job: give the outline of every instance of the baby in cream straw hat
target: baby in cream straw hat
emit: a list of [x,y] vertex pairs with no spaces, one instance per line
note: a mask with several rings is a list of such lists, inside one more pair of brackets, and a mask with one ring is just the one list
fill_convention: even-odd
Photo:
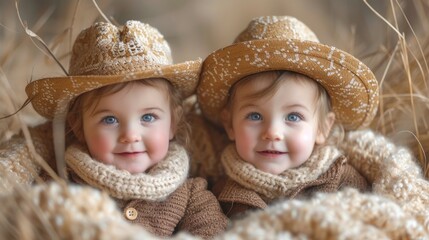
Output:
[[315,34],[303,23],[295,18],[287,16],[267,16],[253,19],[245,30],[240,33],[233,44],[212,53],[204,60],[200,82],[197,89],[198,101],[203,115],[215,125],[222,125],[232,143],[223,150],[220,159],[227,177],[215,184],[213,190],[227,216],[232,217],[251,209],[264,209],[271,203],[280,199],[312,196],[313,192],[332,192],[347,187],[353,187],[363,191],[369,188],[367,181],[355,168],[348,164],[348,160],[336,146],[346,131],[367,127],[376,113],[378,102],[378,84],[371,70],[360,61],[349,54],[334,47],[321,44]]
[[[139,224],[152,233],[167,237],[178,231],[183,231],[206,238],[212,237],[225,229],[227,221],[214,195],[208,190],[206,181],[201,178],[188,179],[189,158],[185,148],[188,135],[183,116],[183,99],[193,94],[197,85],[202,60],[173,64],[169,45],[157,29],[137,21],[128,21],[124,26],[118,27],[108,23],[99,22],[84,30],[78,35],[73,47],[69,70],[69,76],[40,79],[29,83],[26,88],[26,92],[33,106],[38,113],[50,120],[54,119],[57,115],[66,114],[68,138],[65,158],[69,180],[74,183],[89,185],[106,192],[115,199],[125,218],[133,223]],[[40,148],[51,144],[45,143],[37,147],[42,156],[48,155],[47,162],[55,169],[55,162],[48,152],[52,149]],[[35,142],[53,141],[39,137]],[[18,159],[22,159],[21,155],[15,153]],[[45,179],[47,174],[42,173]]]

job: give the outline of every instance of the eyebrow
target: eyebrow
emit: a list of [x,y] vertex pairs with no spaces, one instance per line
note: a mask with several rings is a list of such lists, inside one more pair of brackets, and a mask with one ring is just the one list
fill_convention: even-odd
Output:
[[294,104],[286,106],[283,108],[302,108],[310,112],[310,109],[307,107],[301,104]]
[[[282,107],[282,109],[295,108],[302,108],[308,111],[309,113],[310,111],[311,110],[307,107],[301,104],[291,104],[293,105],[289,105]],[[258,105],[251,103],[247,103],[243,105],[238,108],[238,110],[241,110],[248,107],[253,107]]]
[[[93,111],[91,114],[91,116],[93,116],[107,112],[112,112],[112,110],[108,109],[100,109],[96,111]],[[156,110],[162,112],[162,113],[166,112],[161,108],[155,107],[151,107],[149,108],[143,108],[142,111],[145,112],[152,111]]]
[[258,105],[251,103],[247,103],[243,105],[238,108],[239,111],[243,109],[249,107],[253,107]]

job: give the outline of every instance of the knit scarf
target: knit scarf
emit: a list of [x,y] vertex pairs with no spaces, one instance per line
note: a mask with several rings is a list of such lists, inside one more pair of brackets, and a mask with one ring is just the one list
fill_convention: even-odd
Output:
[[65,155],[66,161],[68,165],[74,172],[79,177],[88,184],[92,186],[107,192],[110,195],[116,198],[127,200],[134,199],[140,199],[150,201],[159,201],[164,199],[172,193],[186,180],[189,168],[189,160],[185,149],[181,146],[175,143],[171,143],[166,158],[151,168],[149,172],[145,173],[132,174],[127,171],[118,169],[114,166],[104,164],[93,159],[88,153],[83,146],[77,145],[73,145],[67,148]]
[[234,144],[230,144],[225,149],[222,154],[221,160],[227,175],[239,184],[258,193],[263,195],[268,199],[272,200],[289,194],[297,187],[307,182],[314,180],[327,171],[334,161],[341,155],[339,150],[333,146],[325,146],[314,149],[313,153],[307,161],[297,168],[290,169],[286,170],[280,174],[276,175],[259,170],[252,165],[241,159],[237,152]]

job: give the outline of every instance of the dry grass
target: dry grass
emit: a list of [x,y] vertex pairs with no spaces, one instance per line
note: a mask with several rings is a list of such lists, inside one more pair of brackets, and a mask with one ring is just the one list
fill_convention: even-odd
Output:
[[[412,26],[398,1],[391,0],[391,9],[393,14],[389,18],[379,15],[377,15],[387,23],[394,40],[396,37],[396,42],[391,49],[385,49],[385,58],[380,59],[384,63],[383,76],[379,78],[380,86],[380,104],[378,114],[372,125],[373,129],[381,132],[389,136],[397,142],[410,148],[419,160],[426,176],[428,176],[429,165],[427,157],[429,150],[429,127],[427,118],[429,111],[429,93],[428,82],[429,70],[427,59],[429,56],[429,33],[423,30],[429,27],[428,17],[426,13],[429,7],[424,1],[412,1],[419,10],[418,14],[420,26]],[[403,19],[403,24],[398,23],[398,19]]]
[[[160,28],[172,46],[173,50],[178,49],[176,57],[179,61],[199,57],[203,57],[213,50],[230,43],[237,33],[243,29],[252,16],[268,14],[293,14],[299,18],[306,18],[321,39],[353,53],[366,62],[375,72],[380,84],[380,101],[379,112],[371,126],[373,129],[389,136],[396,142],[409,147],[419,160],[427,177],[429,172],[429,131],[429,95],[428,81],[429,71],[427,60],[429,56],[429,31],[429,21],[428,17],[429,5],[426,0],[413,0],[398,2],[397,0],[385,1],[386,6],[380,6],[380,2],[372,1],[362,1],[357,5],[367,13],[355,22],[365,21],[369,13],[377,17],[383,24],[373,24],[364,34],[361,27],[348,25],[351,19],[343,19],[356,9],[347,9],[347,4],[340,4],[345,12],[339,19],[331,30],[340,32],[341,37],[336,43],[330,36],[332,32],[323,33],[323,26],[330,25],[332,16],[325,13],[332,2],[329,0],[314,2],[312,8],[322,10],[309,18],[306,6],[310,3],[303,1],[293,1],[294,5],[285,5],[280,13],[277,6],[285,2],[276,0],[259,2],[252,2],[256,7],[242,13],[242,16],[226,17],[222,23],[216,10],[228,8],[227,3],[221,1],[211,2],[208,8],[197,1],[182,0],[183,7],[174,8],[162,1],[148,1],[147,5],[140,3],[140,7],[149,6],[153,9],[142,9],[143,13],[153,17],[140,19]],[[116,23],[120,17],[115,18],[109,17],[117,6],[111,1],[100,1],[100,10],[94,7],[92,1],[68,1],[59,5],[57,9],[48,8],[52,3],[40,1],[46,8],[39,14],[29,13],[25,16],[23,9],[33,7],[29,1],[21,1],[19,8],[24,22],[32,17],[36,20],[28,23],[28,33],[34,34],[32,43],[19,22],[14,6],[0,3],[0,43],[0,114],[4,116],[16,111],[25,100],[24,86],[33,79],[54,75],[66,75],[58,65],[62,65],[66,70],[72,41],[79,31],[96,20],[108,19]],[[28,106],[17,114],[10,118],[0,120],[0,144],[23,129],[30,148],[35,152],[28,134],[27,127],[44,121]],[[229,2],[234,6],[243,6],[247,4],[247,0]],[[171,24],[170,15],[178,17],[177,26]],[[365,35],[378,35],[378,42],[373,44],[374,39]],[[409,8],[413,9],[412,20],[408,21]],[[371,50],[368,54],[362,46],[367,45]],[[27,239],[39,238],[28,233]],[[159,16],[152,16],[151,11],[159,12]],[[316,23],[321,25],[320,30],[313,27]],[[55,236],[47,226],[47,234]],[[102,17],[99,11],[103,11],[108,17]],[[41,37],[44,44],[37,40],[36,35]],[[123,0],[122,5],[132,2]],[[212,25],[215,18],[218,24]],[[319,8],[313,6],[319,4]]]

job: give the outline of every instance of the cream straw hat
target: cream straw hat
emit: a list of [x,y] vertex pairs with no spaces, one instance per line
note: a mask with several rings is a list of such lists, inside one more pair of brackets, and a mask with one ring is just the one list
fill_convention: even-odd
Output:
[[287,16],[269,16],[253,19],[248,26],[236,39],[233,44],[212,53],[204,61],[200,81],[197,90],[198,100],[203,114],[214,123],[220,125],[220,112],[225,105],[230,88],[236,82],[246,76],[260,72],[274,70],[286,70],[300,73],[309,77],[320,83],[327,91],[331,98],[333,110],[339,123],[343,124],[346,130],[356,129],[368,126],[375,116],[378,106],[378,83],[372,71],[363,63],[348,53],[334,47],[321,44],[314,33],[304,24],[295,18]]
[[52,119],[56,113],[66,110],[67,104],[70,100],[83,93],[108,85],[118,83],[150,78],[162,78],[171,82],[173,86],[181,92],[183,97],[187,97],[194,93],[198,80],[202,60],[190,61],[177,64],[173,64],[169,45],[159,31],[149,25],[136,21],[128,21],[121,29],[109,23],[99,22],[84,30],[77,37],[73,47],[69,71],[70,76],[47,78],[34,81],[27,85],[26,92],[34,107],[37,112],[48,119]]

